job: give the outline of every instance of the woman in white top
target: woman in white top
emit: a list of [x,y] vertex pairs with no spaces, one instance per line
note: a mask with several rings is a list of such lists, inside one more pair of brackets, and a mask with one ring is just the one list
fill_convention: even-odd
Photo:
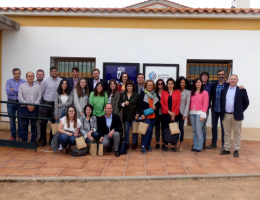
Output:
[[54,101],[54,115],[55,119],[59,124],[59,120],[63,117],[65,116],[68,106],[72,105],[73,101],[73,99],[70,88],[68,85],[68,84],[67,80],[61,80],[58,88],[56,94],[55,92]]
[[84,114],[83,110],[86,105],[87,105],[88,101],[89,94],[89,90],[87,82],[85,78],[80,78],[73,91],[74,101],[74,105],[77,111],[77,116],[79,117],[83,115]]
[[58,138],[59,143],[62,145],[63,149],[63,153],[64,155],[68,153],[67,151],[68,147],[67,149],[68,143],[70,146],[74,146],[75,144],[75,137],[78,136],[79,130],[81,126],[81,122],[77,117],[77,112],[74,106],[69,106],[66,113],[66,116],[60,119],[58,130],[60,134]]

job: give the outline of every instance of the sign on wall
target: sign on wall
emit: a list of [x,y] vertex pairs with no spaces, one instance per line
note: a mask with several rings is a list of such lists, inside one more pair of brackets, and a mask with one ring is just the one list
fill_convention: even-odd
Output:
[[134,82],[136,85],[137,81],[136,83],[137,76],[139,72],[139,68],[140,64],[138,63],[103,63],[103,78],[107,80],[107,83],[110,79],[114,79],[118,82],[120,82],[119,80],[122,73],[124,72],[128,73],[130,80]]
[[179,65],[177,64],[143,64],[143,71],[145,76],[145,80],[153,80],[155,83],[158,79],[162,79],[166,82],[168,78],[173,78],[176,82],[176,80],[179,76]]

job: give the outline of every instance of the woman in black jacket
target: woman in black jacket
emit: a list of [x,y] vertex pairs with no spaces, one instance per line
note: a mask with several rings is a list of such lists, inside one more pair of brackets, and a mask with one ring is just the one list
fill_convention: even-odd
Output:
[[[156,116],[155,112],[158,111],[161,106],[160,103],[160,98],[157,93],[156,95],[155,89],[155,85],[153,81],[151,80],[147,80],[145,83],[144,88],[145,88],[143,92],[140,94],[138,102],[139,110],[141,117],[142,120],[145,120],[145,123],[149,124],[148,130],[147,130],[146,134],[142,136],[142,145],[141,149],[144,154],[146,153],[146,149],[149,151],[152,151],[151,147],[151,143],[153,130],[155,124]],[[144,111],[148,109],[153,110],[154,111],[150,114],[145,116]]]

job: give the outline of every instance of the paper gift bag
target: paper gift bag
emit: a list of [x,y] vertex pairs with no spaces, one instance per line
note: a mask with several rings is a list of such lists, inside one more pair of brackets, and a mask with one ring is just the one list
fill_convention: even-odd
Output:
[[139,122],[133,122],[132,127],[132,132],[133,134],[137,133],[137,129],[138,129]]
[[52,132],[53,135],[55,135],[58,131],[59,124],[51,124]]
[[76,145],[78,149],[79,150],[87,147],[87,145],[83,136],[79,137],[78,137],[74,140],[76,141]]
[[95,156],[97,155],[97,144],[96,143],[92,143],[90,144],[89,153],[90,155]]
[[175,123],[171,123],[170,122],[169,127],[171,134],[172,135],[179,134],[180,132],[178,125],[178,124],[176,121]]
[[148,129],[149,125],[149,124],[143,122],[139,122],[138,129],[137,128],[137,133],[140,134],[145,135]]
[[103,156],[103,144],[99,143],[98,148],[98,156]]

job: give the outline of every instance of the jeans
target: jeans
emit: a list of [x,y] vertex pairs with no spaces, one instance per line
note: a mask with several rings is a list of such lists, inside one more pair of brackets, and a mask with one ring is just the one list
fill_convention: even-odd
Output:
[[160,141],[160,135],[163,135],[164,127],[163,119],[162,115],[157,115],[156,117],[155,128],[156,142],[159,143]]
[[[132,127],[134,120],[132,121],[126,121],[124,122],[125,132],[125,137],[124,139],[126,144],[130,143],[129,142],[129,134],[130,126],[132,130]],[[132,134],[133,136],[133,144],[136,144],[137,143],[138,135],[139,134]]]
[[[7,104],[7,107],[8,115],[16,115],[16,111],[17,113],[17,115],[21,115],[21,106],[16,104]],[[16,140],[16,119],[17,118],[13,117],[8,118],[10,119],[10,125],[11,137],[14,137]],[[21,118],[18,118],[18,137],[21,138],[22,136],[22,123]]]
[[155,118],[153,119],[147,119],[146,117],[145,122],[145,123],[149,124],[148,130],[147,130],[146,134],[142,136],[142,146],[147,147],[151,147],[151,143],[153,131],[153,129],[155,125]]
[[66,110],[64,108],[61,113],[61,116],[57,119],[55,123],[60,123],[60,119],[64,117],[65,115],[66,117]]
[[193,130],[193,149],[200,150],[202,150],[203,144],[203,135],[202,128],[205,118],[201,123],[200,118],[202,116],[198,115],[190,114],[190,118]]
[[[221,113],[219,112],[215,112],[213,108],[212,110],[212,144],[216,144],[218,139],[218,120],[220,117]],[[223,125],[221,120],[220,118],[221,129],[221,133],[222,147],[224,144],[224,130]]]
[[38,108],[35,108],[33,112],[30,112],[27,107],[22,107],[20,108],[23,115],[23,116],[28,117],[32,117],[32,119],[28,119],[24,118],[20,120],[22,120],[22,141],[26,141],[27,143],[28,137],[28,128],[29,122],[30,120],[31,128],[31,142],[36,142],[36,136],[37,132],[36,123],[37,120],[34,118],[38,116]]
[[75,136],[74,135],[70,136],[66,135],[68,134],[63,134],[61,133],[58,138],[59,143],[61,144],[63,148],[66,148],[69,143],[71,147],[72,146],[76,145],[75,138]]
[[205,120],[204,121],[202,129],[203,133],[203,140],[204,138],[203,143],[205,143],[206,142],[207,128],[206,126],[208,118],[209,112],[210,111],[207,111]]
[[[99,140],[99,133],[98,132],[94,132],[90,135],[97,141]],[[87,138],[85,139],[86,143],[91,143],[90,139]]]
[[183,116],[180,112],[178,116],[177,115],[178,120],[180,133],[180,142],[183,142],[184,134],[184,123]]

